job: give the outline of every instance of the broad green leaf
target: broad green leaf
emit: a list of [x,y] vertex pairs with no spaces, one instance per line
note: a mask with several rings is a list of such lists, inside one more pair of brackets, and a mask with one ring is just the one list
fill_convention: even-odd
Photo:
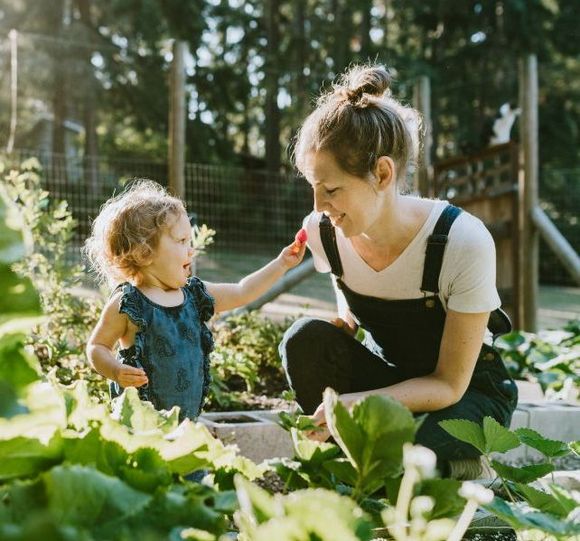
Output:
[[284,509],[287,516],[297,517],[303,530],[311,535],[305,539],[322,539],[330,541],[340,540],[344,541],[367,540],[371,538],[371,524],[369,520],[350,498],[336,494],[335,492],[322,489],[310,489],[293,493],[284,498]]
[[118,469],[117,476],[132,487],[142,491],[151,493],[163,486],[169,486],[172,481],[172,477],[171,472],[166,462],[162,460],[158,452],[153,449],[144,448],[139,450],[127,458],[127,462]]
[[564,505],[561,501],[550,494],[536,489],[528,485],[520,483],[514,483],[513,485],[519,494],[533,507],[540,511],[553,514],[559,517],[565,517],[576,507],[573,499],[572,501],[572,506]]
[[361,468],[362,455],[364,444],[363,434],[361,429],[353,420],[348,411],[338,399],[336,392],[328,387],[324,392],[323,399],[327,424],[329,431],[337,443],[356,469]]
[[18,333],[4,335],[0,337],[0,381],[6,382],[17,391],[38,380],[41,376],[41,370],[37,361],[30,355],[25,352],[24,347],[24,335]]
[[562,539],[571,539],[572,536],[580,534],[580,525],[567,520],[563,520],[553,515],[537,511],[529,507],[527,503],[523,503],[513,504],[496,497],[490,505],[483,506],[488,510],[512,526],[515,530],[528,529],[539,529],[546,533],[557,536]]
[[473,446],[483,454],[485,454],[486,442],[484,433],[482,427],[476,423],[468,420],[451,419],[440,421],[439,424],[442,428],[457,439],[470,444]]
[[8,484],[0,485],[0,524],[12,523],[19,524],[24,524],[27,518],[35,512],[46,508],[46,501],[44,487],[40,479],[37,476],[34,480],[14,481]]
[[508,429],[499,424],[493,417],[486,416],[483,421],[483,430],[485,441],[485,454],[496,452],[502,453],[518,447],[520,445],[520,441],[516,435]]
[[74,384],[68,387],[59,386],[60,391],[64,397],[68,421],[68,425],[79,431],[87,430],[90,421],[99,421],[105,417],[109,416],[108,410],[104,404],[100,404],[90,397],[86,381],[82,380],[77,380]]
[[134,433],[147,432],[154,430],[158,430],[164,433],[170,432],[176,429],[179,423],[178,418],[179,414],[178,410],[174,408],[168,412],[162,412],[155,409],[151,403],[141,401],[138,395],[138,390],[133,387],[129,387],[118,397],[113,402],[113,418],[117,419],[122,424],[131,429]]
[[578,456],[580,456],[580,441],[574,441],[569,443],[569,448]]
[[0,417],[9,418],[19,414],[26,413],[27,409],[19,402],[17,393],[13,386],[6,382],[0,380]]
[[558,501],[563,508],[567,509],[569,513],[578,508],[579,502],[579,498],[577,492],[567,490],[555,484],[551,483],[548,486],[549,489],[554,498]]
[[282,507],[278,501],[264,490],[251,483],[240,475],[236,475],[234,479],[237,494],[241,512],[258,524],[260,524],[283,514]]
[[529,483],[555,470],[554,465],[544,463],[531,465],[520,467],[516,467],[503,464],[492,459],[491,463],[496,472],[503,478],[518,483]]
[[45,443],[38,439],[21,437],[13,438],[8,440],[0,441],[0,482],[16,478],[29,477],[36,475],[62,461],[62,450],[63,448],[62,439],[59,433],[53,430],[51,438]]
[[570,450],[569,444],[559,441],[546,438],[534,430],[527,428],[518,428],[515,432],[521,442],[539,451],[546,456],[550,458],[561,457],[569,454]]
[[430,496],[435,500],[435,506],[430,515],[431,519],[456,516],[460,514],[465,505],[465,500],[459,496],[458,491],[461,486],[461,482],[456,480],[448,479],[429,479],[421,481],[420,492],[421,495]]
[[57,466],[42,476],[46,489],[48,504],[51,514],[62,523],[92,528],[96,526],[103,527],[110,523],[115,523],[139,512],[149,503],[152,497],[130,487],[119,479],[105,475],[92,468],[73,465],[71,466]]
[[[216,533],[224,532],[227,524],[226,518],[221,510],[216,508],[214,499],[216,494],[212,488],[196,483],[188,483],[184,485],[176,485],[156,491],[153,498],[145,508],[131,518],[128,524],[132,526],[137,524],[163,531],[168,531],[177,525],[184,527],[193,527]],[[111,538],[117,533],[113,529]]]
[[332,443],[320,442],[312,440],[308,438],[295,428],[290,429],[293,442],[294,450],[297,458],[304,462],[310,462],[313,466],[322,464],[324,461],[332,459],[340,454],[340,448]]
[[337,459],[333,460],[329,460],[322,465],[326,470],[333,474],[341,482],[351,486],[355,486],[357,481],[357,472],[352,465],[351,462],[346,459]]
[[413,441],[418,426],[410,410],[397,401],[389,397],[381,396],[371,396],[355,404],[352,411],[353,418],[363,431],[364,442],[362,470],[365,476],[365,480],[372,476],[386,477],[396,475],[400,472],[402,460],[402,448],[404,443]]

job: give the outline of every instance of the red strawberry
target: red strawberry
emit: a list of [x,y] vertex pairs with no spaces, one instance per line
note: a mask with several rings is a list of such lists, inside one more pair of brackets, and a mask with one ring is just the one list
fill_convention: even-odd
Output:
[[292,252],[293,254],[297,254],[300,250],[302,244],[304,244],[307,240],[307,234],[306,230],[302,228],[302,229],[299,230],[295,236],[295,240],[294,244],[292,248]]
[[295,236],[295,241],[296,241],[302,244],[306,242],[307,240],[307,234],[306,230],[302,228],[302,229],[299,230]]

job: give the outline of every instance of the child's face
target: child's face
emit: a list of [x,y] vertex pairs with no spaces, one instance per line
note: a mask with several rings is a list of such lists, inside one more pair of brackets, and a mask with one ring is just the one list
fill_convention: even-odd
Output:
[[147,284],[169,289],[177,289],[184,286],[191,273],[191,262],[194,252],[192,245],[191,225],[186,214],[180,214],[161,234],[158,245],[154,252],[152,262],[142,270],[142,274]]

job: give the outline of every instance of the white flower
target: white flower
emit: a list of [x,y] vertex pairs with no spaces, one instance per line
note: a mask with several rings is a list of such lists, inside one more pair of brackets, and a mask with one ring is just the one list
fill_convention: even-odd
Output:
[[421,517],[431,512],[434,507],[435,503],[434,498],[427,496],[419,496],[414,498],[411,502],[410,509],[410,513],[412,517]]
[[436,456],[433,451],[423,446],[406,443],[403,448],[403,463],[405,468],[413,468],[417,469],[422,478],[430,478],[435,476],[436,468]]
[[471,482],[467,481],[462,483],[462,485],[458,492],[460,496],[468,500],[473,500],[479,505],[483,505],[491,503],[494,497],[493,491],[478,484]]
[[440,541],[447,540],[450,534],[454,527],[454,521],[451,519],[445,518],[443,519],[431,520],[428,524],[425,532],[423,536],[423,541]]

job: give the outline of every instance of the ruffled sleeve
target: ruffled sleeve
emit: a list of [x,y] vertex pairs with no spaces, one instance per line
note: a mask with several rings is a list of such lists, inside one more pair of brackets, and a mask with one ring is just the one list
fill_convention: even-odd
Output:
[[144,317],[143,308],[143,300],[134,286],[127,282],[117,288],[122,290],[122,295],[120,299],[119,309],[119,313],[125,313],[133,323],[138,326],[141,331],[145,330],[147,326],[147,322]]
[[203,281],[196,277],[191,277],[187,282],[186,287],[192,294],[195,300],[201,320],[206,323],[214,314],[214,310],[215,300],[208,292]]

